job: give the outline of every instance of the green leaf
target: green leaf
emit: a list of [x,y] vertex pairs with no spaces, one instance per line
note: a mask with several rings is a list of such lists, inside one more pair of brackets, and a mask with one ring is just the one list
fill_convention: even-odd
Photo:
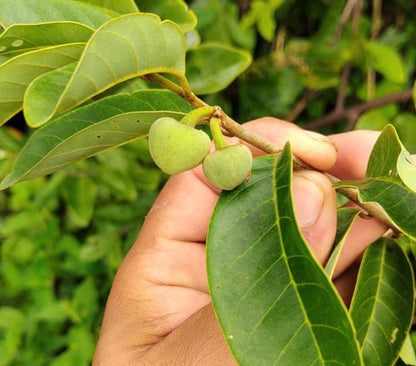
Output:
[[364,44],[365,50],[367,54],[367,59],[370,67],[372,67],[377,71],[381,73],[385,78],[393,82],[400,83],[405,83],[407,78],[405,69],[402,60],[400,56],[395,49],[386,45],[373,41],[369,41]]
[[76,62],[42,74],[35,79],[28,87],[24,96],[23,109],[26,122],[30,127],[38,127],[47,122],[53,115],[55,107],[73,74],[77,64]]
[[416,193],[393,178],[380,177],[378,178],[371,178],[360,181],[340,181],[333,186],[336,188],[343,188],[348,187],[357,189],[358,198],[360,203],[377,203],[382,208],[392,225],[413,239],[416,239],[416,209]]
[[371,152],[365,176],[367,178],[387,177],[399,181],[397,170],[397,163],[399,156],[404,149],[403,145],[401,143],[393,126],[387,125],[377,140]]
[[251,64],[251,57],[248,52],[229,46],[225,46],[220,44],[210,43],[205,43],[188,51],[186,64],[187,68],[186,75],[189,81],[192,90],[197,94],[212,94],[225,88]]
[[408,113],[404,112],[397,115],[393,121],[393,125],[396,129],[400,139],[406,147],[410,153],[416,153],[416,115],[412,113]]
[[32,135],[16,160],[13,170],[0,184],[0,189],[4,189],[19,181],[33,178],[49,174],[64,166],[106,150],[146,136],[152,122],[160,117],[167,116],[180,119],[193,108],[181,98],[172,92],[161,90],[143,90],[130,95],[121,95],[111,96],[87,105],[51,120],[48,124],[39,129]]
[[407,151],[403,150],[400,154],[397,163],[397,170],[401,180],[405,185],[416,193],[416,163],[412,157]]
[[168,73],[179,76],[183,76],[185,69],[185,41],[183,33],[175,24],[169,21],[161,21],[156,15],[136,13],[138,14],[129,14],[109,21],[98,30],[89,41],[73,75],[68,83],[55,108],[58,114],[81,103],[107,89],[125,80],[151,73]]
[[397,133],[392,125],[387,125],[378,139],[371,153],[366,173],[366,178],[374,178],[383,177],[394,180],[397,182],[402,183],[416,193],[416,166],[410,155],[405,148],[398,137]]
[[82,23],[92,28],[97,28],[112,17],[102,12],[98,9],[81,3],[77,1],[69,0],[0,0],[0,4],[1,24],[6,28],[17,23],[24,24],[40,23],[58,21],[68,21]]
[[416,366],[416,354],[411,339],[410,334],[408,333],[403,344],[403,346],[400,352],[400,359],[407,365],[409,365]]
[[281,156],[271,155],[255,159],[251,179],[233,191],[222,193],[212,217],[207,240],[207,263],[209,283],[214,308],[228,344],[240,365],[291,365],[320,365],[329,364],[362,365],[351,322],[343,304],[325,273],[310,251],[300,232],[294,214],[291,189],[292,165],[290,149],[287,144]]
[[0,330],[2,335],[5,334],[0,339],[0,353],[2,356],[0,362],[1,365],[10,365],[12,361],[18,354],[22,346],[25,326],[25,316],[21,311],[15,308],[4,306],[0,307]]
[[54,46],[73,43],[87,42],[93,33],[93,29],[83,24],[72,22],[52,22],[48,23],[28,24],[16,24],[9,27],[0,35],[0,55],[5,56],[12,57],[21,53],[35,50],[43,47]]
[[68,212],[68,219],[77,227],[83,228],[88,226],[93,215],[97,190],[96,184],[92,179],[85,177],[68,176],[65,182],[63,193],[66,200]]
[[38,76],[48,71],[64,66],[77,60],[86,44],[84,43],[69,44],[44,48],[17,56],[0,65],[0,125],[6,122],[8,119],[21,110],[23,101],[24,94],[29,84]]
[[180,26],[183,32],[186,32],[194,29],[197,23],[197,19],[194,13],[190,10],[188,6],[184,1],[180,0],[160,0],[156,1],[152,0],[136,0],[136,4],[137,4],[141,12],[154,13],[158,15],[163,19],[167,19],[171,20]]
[[138,12],[138,9],[134,1],[135,0],[78,0],[78,1],[95,6],[96,7],[108,10],[115,12],[119,14],[124,14]]
[[332,277],[335,270],[338,259],[349,232],[355,219],[360,211],[355,208],[349,207],[343,207],[337,210],[337,226],[336,235],[334,240],[334,244],[335,243],[330,256],[325,266],[325,271],[330,279]]
[[390,239],[381,239],[368,248],[363,258],[350,310],[351,315],[357,331],[357,337],[360,343],[364,360],[366,366],[376,365],[374,366],[392,365],[398,357],[404,341],[413,319],[414,289],[414,282],[411,264],[399,245]]
[[386,125],[390,123],[390,119],[384,112],[384,110],[372,109],[372,110],[362,113],[358,119],[354,129],[361,130],[383,130]]

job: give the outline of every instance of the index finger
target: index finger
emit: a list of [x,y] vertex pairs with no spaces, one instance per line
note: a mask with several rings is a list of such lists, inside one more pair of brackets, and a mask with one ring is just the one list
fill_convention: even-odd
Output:
[[361,130],[353,131],[329,136],[330,140],[334,143],[337,149],[337,158],[333,167],[328,170],[329,173],[341,179],[351,179],[355,180],[364,178],[371,151],[380,133],[376,131]]

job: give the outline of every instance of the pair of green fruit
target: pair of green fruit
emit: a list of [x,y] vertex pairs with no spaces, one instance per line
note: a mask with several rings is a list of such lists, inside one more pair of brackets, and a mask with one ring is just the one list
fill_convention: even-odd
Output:
[[232,190],[246,180],[250,173],[253,161],[251,151],[244,144],[230,145],[226,144],[222,135],[218,135],[219,126],[211,125],[211,129],[213,133],[216,151],[210,153],[211,143],[210,137],[203,131],[169,117],[163,117],[154,122],[151,127],[149,133],[149,149],[152,157],[156,164],[165,172],[172,175],[191,169],[203,163],[203,170],[206,177],[213,185],[222,190]]

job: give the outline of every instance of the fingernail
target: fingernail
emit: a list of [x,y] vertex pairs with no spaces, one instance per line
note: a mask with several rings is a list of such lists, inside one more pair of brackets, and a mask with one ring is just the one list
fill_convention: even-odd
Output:
[[323,142],[328,142],[330,141],[326,136],[316,132],[307,130],[304,130],[304,133],[314,140],[316,141]]
[[321,213],[324,203],[325,195],[319,184],[314,179],[314,175],[308,175],[308,172],[303,172],[301,173],[295,173],[293,181],[293,191],[295,212],[297,217],[298,222],[301,228],[305,228],[314,224],[318,219]]

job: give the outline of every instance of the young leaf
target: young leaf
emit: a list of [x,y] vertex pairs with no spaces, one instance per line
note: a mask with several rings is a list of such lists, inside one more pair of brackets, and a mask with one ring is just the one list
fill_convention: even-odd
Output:
[[233,47],[212,43],[206,43],[197,47],[190,49],[187,54],[187,71],[186,75],[193,91],[197,94],[211,94],[226,88],[235,78],[248,68],[251,62],[251,55],[247,52]]
[[332,278],[338,259],[345,241],[354,221],[360,211],[355,208],[349,207],[343,207],[337,210],[337,227],[336,236],[334,242],[335,243],[330,256],[325,266],[325,271],[330,279]]
[[370,178],[386,177],[400,182],[400,178],[398,177],[397,164],[401,152],[405,150],[393,126],[391,125],[387,125],[377,140],[370,155],[365,177]]
[[82,0],[78,0],[78,1],[98,7],[102,9],[109,10],[116,13],[120,14],[124,14],[138,12],[138,9],[136,5],[134,0]]
[[41,176],[51,173],[64,166],[106,150],[146,136],[152,122],[160,117],[167,116],[180,119],[193,108],[181,98],[172,92],[161,90],[144,90],[128,95],[118,95],[108,97],[82,107],[52,120],[33,134],[21,152],[16,161],[13,170],[0,184],[0,189],[4,189],[19,181]]
[[360,342],[365,365],[369,366],[373,365],[382,366],[392,365],[398,357],[404,341],[413,319],[414,289],[414,282],[411,264],[400,246],[391,239],[381,239],[369,247],[365,253],[362,261],[350,311],[357,333],[357,337]]
[[416,193],[416,164],[414,160],[411,156],[407,151],[403,150],[400,154],[397,163],[397,170],[401,180],[405,185]]
[[8,119],[21,110],[23,101],[24,94],[29,84],[38,76],[48,71],[64,66],[77,60],[86,44],[84,43],[69,44],[44,48],[17,56],[0,65],[0,125],[6,122]]
[[40,23],[58,21],[69,21],[82,23],[92,28],[97,28],[102,24],[111,18],[108,14],[102,12],[98,9],[81,3],[77,1],[69,0],[0,0],[0,5],[1,23],[6,28],[14,24],[25,24]]
[[48,22],[50,23],[26,24],[16,24],[9,27],[0,35],[0,55],[14,56],[21,53],[35,50],[44,47],[54,46],[73,43],[87,42],[93,33],[93,29],[80,23],[72,22]]
[[54,108],[72,75],[78,63],[75,62],[54,70],[42,74],[35,79],[28,87],[24,96],[23,106],[23,110],[26,122],[31,127],[38,127],[45,123],[53,116]]
[[189,8],[187,4],[182,0],[160,0],[156,1],[152,0],[136,0],[141,12],[155,13],[161,17],[161,19],[167,19],[171,20],[180,26],[183,32],[187,32],[195,28],[197,23],[197,19],[195,15]]
[[251,179],[235,190],[222,193],[212,217],[207,240],[207,263],[209,283],[214,308],[228,344],[240,365],[291,365],[318,365],[331,364],[358,365],[362,364],[352,325],[343,304],[321,266],[315,260],[303,238],[297,225],[293,208],[291,187],[292,165],[290,147],[286,146],[281,156],[271,155],[255,159]]
[[81,103],[107,89],[125,80],[151,73],[169,73],[175,75],[183,75],[185,71],[185,41],[184,36],[178,26],[169,21],[161,21],[156,15],[139,13],[129,14],[109,21],[98,30],[89,41],[74,73],[55,108],[58,113],[65,111]]

